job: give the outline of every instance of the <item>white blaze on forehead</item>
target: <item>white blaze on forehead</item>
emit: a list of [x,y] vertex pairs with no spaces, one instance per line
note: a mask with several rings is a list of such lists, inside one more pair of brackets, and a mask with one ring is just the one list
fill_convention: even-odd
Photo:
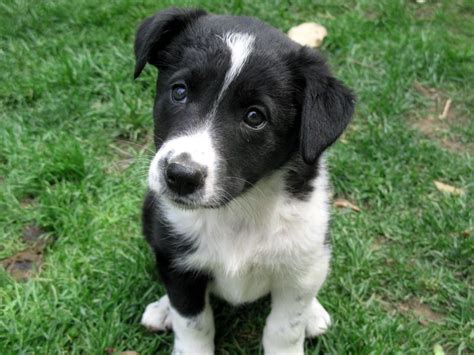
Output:
[[150,165],[149,175],[148,179],[149,187],[156,192],[160,192],[164,183],[162,179],[163,174],[162,169],[164,159],[166,158],[170,161],[183,154],[188,154],[193,162],[198,164],[207,169],[207,176],[205,184],[205,198],[211,197],[214,191],[214,186],[216,179],[217,159],[217,155],[213,145],[212,138],[208,128],[173,138],[165,142],[156,154]]
[[225,92],[232,82],[239,74],[252,51],[255,38],[253,35],[235,32],[230,32],[222,36],[218,36],[227,46],[231,50],[230,67],[226,73],[223,85],[215,102],[211,110],[210,117],[214,116],[217,110],[217,108]]
[[253,48],[255,37],[249,34],[241,33],[227,33],[223,38],[224,41],[229,48],[231,52],[231,67],[227,72],[225,77],[223,86],[221,90],[220,97],[229,86],[232,81],[239,75]]

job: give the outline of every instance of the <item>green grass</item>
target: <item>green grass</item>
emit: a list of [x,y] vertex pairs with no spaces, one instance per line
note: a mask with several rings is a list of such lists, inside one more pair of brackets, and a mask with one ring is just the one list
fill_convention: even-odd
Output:
[[[306,344],[308,353],[431,353],[438,343],[447,353],[474,353],[474,308],[473,159],[466,145],[474,141],[474,46],[474,4],[470,1],[372,1],[228,1],[179,1],[182,6],[198,5],[212,12],[253,15],[285,31],[299,22],[316,21],[328,27],[329,35],[322,49],[336,74],[358,93],[359,102],[354,122],[343,138],[332,150],[330,162],[335,196],[347,198],[362,209],[362,213],[335,209],[332,225],[334,252],[331,273],[319,297],[335,321],[329,333]],[[140,233],[139,214],[151,144],[150,138],[154,72],[150,67],[139,81],[132,82],[133,65],[132,44],[136,25],[146,16],[175,1],[87,0],[30,1],[4,0],[0,7],[0,260],[27,248],[21,237],[23,226],[36,223],[56,239],[46,250],[41,272],[26,282],[16,282],[0,267],[0,354],[39,353],[103,354],[105,349],[132,350],[145,354],[170,352],[172,340],[171,334],[150,334],[138,325],[144,306],[162,294],[163,288],[156,280],[152,256]],[[244,354],[261,352],[260,339],[269,304],[266,300],[239,310],[216,302],[217,346],[219,353]],[[415,129],[414,120],[432,113],[430,98],[415,89],[415,82],[453,99],[448,137],[461,145],[454,151],[446,149],[439,137],[427,136]],[[440,193],[432,182],[437,179],[466,191],[460,196]],[[431,322],[419,315],[427,311]]]

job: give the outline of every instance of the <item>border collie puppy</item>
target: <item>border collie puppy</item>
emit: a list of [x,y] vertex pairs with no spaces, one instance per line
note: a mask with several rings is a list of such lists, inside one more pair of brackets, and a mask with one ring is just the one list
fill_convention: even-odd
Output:
[[202,10],[170,8],[145,19],[139,27],[135,42],[136,78],[148,62],[159,69],[153,113],[156,153],[150,165],[148,180],[149,189],[143,206],[143,231],[156,256],[157,267],[168,294],[146,307],[141,323],[151,330],[174,330],[174,354],[213,354],[215,329],[209,297],[211,293],[235,305],[254,301],[271,293],[271,309],[263,333],[264,354],[304,354],[304,338],[323,334],[330,324],[330,317],[315,297],[328,273],[331,252],[328,243],[329,208],[328,201],[328,176],[322,154],[341,134],[349,122],[354,110],[354,97],[349,89],[333,77],[321,56],[313,50],[293,42],[283,33],[253,18],[211,15]]

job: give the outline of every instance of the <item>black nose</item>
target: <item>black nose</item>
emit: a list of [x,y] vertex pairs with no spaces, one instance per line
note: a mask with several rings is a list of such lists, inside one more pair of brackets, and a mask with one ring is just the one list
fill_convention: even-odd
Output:
[[188,195],[194,192],[203,186],[205,177],[205,173],[201,167],[194,165],[185,165],[177,163],[170,163],[166,169],[165,175],[167,184],[171,190],[182,196]]

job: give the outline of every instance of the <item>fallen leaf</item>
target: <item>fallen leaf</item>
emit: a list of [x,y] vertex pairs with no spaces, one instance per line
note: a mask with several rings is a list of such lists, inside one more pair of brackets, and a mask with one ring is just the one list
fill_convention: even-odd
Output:
[[327,31],[325,27],[321,25],[311,22],[307,22],[291,28],[288,32],[289,38],[298,43],[304,46],[307,46],[315,48],[320,47],[324,39],[327,35]]
[[433,348],[433,351],[434,355],[445,355],[445,353],[441,345],[440,344],[436,344]]
[[340,208],[349,208],[357,212],[361,212],[361,209],[357,206],[349,201],[345,199],[339,198],[340,199],[335,199],[333,203],[335,207]]
[[451,185],[446,184],[442,182],[434,180],[433,182],[438,190],[442,192],[443,192],[456,195],[460,195],[464,194],[464,190],[453,186]]
[[118,355],[139,355],[139,353],[135,351],[125,351],[123,352],[119,352]]

